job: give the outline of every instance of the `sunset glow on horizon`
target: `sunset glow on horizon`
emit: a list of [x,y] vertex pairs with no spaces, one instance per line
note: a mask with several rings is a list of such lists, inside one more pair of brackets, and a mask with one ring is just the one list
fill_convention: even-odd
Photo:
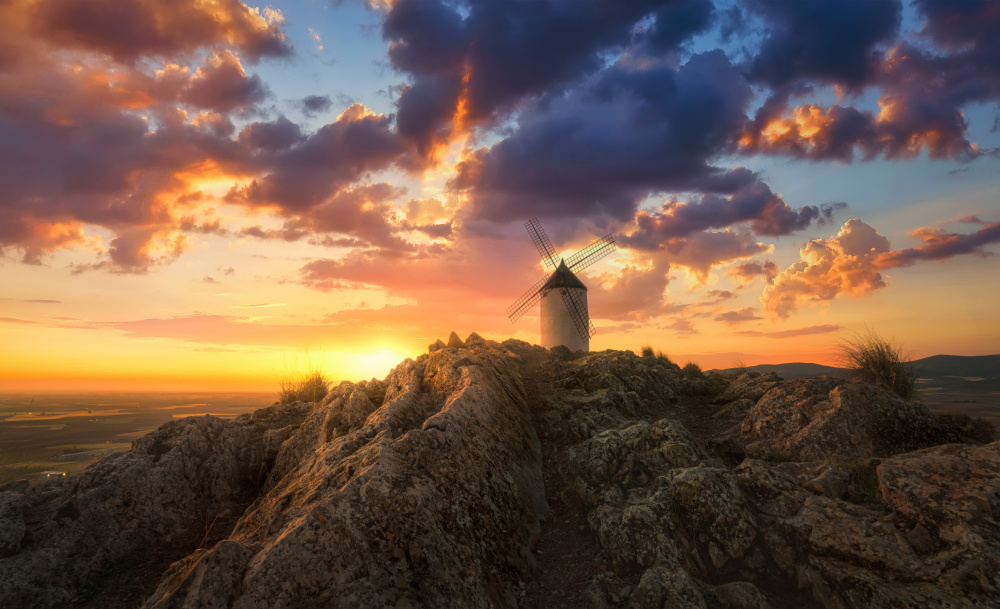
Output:
[[537,216],[563,258],[610,232],[620,249],[581,273],[596,331],[591,350],[654,348],[707,369],[780,362],[838,363],[837,343],[869,329],[896,340],[910,356],[1000,354],[1000,51],[1000,11],[990,2],[727,2],[710,0],[504,3],[428,0],[242,3],[237,0],[14,0],[0,4],[5,33],[0,48],[0,392],[71,391],[269,391],[304,368],[320,366],[338,381],[377,378],[451,333],[539,343],[537,308],[512,325],[504,310],[547,272],[523,224]]

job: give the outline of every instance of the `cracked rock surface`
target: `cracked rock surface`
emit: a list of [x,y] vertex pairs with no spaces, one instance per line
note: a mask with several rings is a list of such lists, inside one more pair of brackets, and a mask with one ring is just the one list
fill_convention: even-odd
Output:
[[[340,384],[320,403],[273,406],[231,420],[203,417],[173,421],[134,442],[130,452],[105,457],[77,478],[31,485],[12,483],[0,488],[0,607],[144,607],[150,608],[397,607],[793,608],[995,607],[1000,596],[1000,443],[968,444],[922,406],[873,387],[831,378],[784,381],[773,375],[688,376],[664,361],[619,351],[587,354],[453,335],[419,358],[402,362],[383,380]],[[140,589],[132,605],[109,589]]]

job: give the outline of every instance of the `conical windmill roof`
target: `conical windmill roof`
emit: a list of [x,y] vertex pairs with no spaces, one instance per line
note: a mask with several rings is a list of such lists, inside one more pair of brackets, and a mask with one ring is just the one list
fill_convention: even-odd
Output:
[[557,288],[574,288],[587,290],[586,286],[569,270],[564,261],[560,261],[559,266],[539,291],[544,291]]

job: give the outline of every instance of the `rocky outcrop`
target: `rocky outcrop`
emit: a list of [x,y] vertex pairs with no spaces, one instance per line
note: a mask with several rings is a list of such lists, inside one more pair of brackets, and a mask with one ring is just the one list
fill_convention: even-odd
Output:
[[46,485],[41,492],[0,492],[0,520],[7,520],[4,536],[8,553],[15,548],[19,551],[0,560],[0,603],[4,607],[62,607],[101,572],[141,548],[166,548],[181,558],[219,527],[232,526],[263,484],[280,447],[310,410],[310,406],[300,405],[266,408],[230,421],[210,416],[173,421],[134,441],[131,451],[107,457],[88,468],[78,480]]
[[[398,365],[385,379],[335,386],[321,403],[266,408],[230,421],[205,416],[172,422],[135,442],[130,452],[105,458],[74,480],[0,487],[0,607],[101,606],[79,594],[138,555],[160,555],[145,602],[147,608],[382,607],[518,607],[569,606],[571,597],[594,607],[714,609],[992,607],[1000,593],[1000,444],[966,445],[924,408],[879,389],[831,378],[782,381],[774,376],[744,375],[728,383],[719,376],[684,375],[675,367],[627,352],[569,353],[510,340],[498,345],[475,334]],[[567,588],[532,597],[531,587],[548,560],[577,572],[551,580]],[[542,526],[583,536],[543,555],[536,552]]]
[[835,455],[858,457],[880,457],[959,440],[953,430],[944,425],[921,404],[906,401],[886,390],[869,385],[850,384],[841,379],[827,377],[823,379],[804,379],[782,383],[769,390],[751,409],[732,434],[745,443],[748,454],[759,456],[775,453],[797,460],[819,460]]

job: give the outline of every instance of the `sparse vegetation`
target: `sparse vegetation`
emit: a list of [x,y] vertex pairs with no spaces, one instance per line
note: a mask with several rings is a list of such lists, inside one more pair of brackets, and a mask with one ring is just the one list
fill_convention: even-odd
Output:
[[743,360],[737,360],[733,363],[729,373],[732,378],[738,378],[749,371],[749,368]]
[[867,507],[883,514],[888,513],[888,508],[883,499],[881,494],[877,472],[874,466],[868,461],[850,457],[834,457],[830,463],[845,470],[849,476],[848,483],[848,493],[847,500],[853,503]]
[[279,382],[278,401],[282,404],[291,404],[298,401],[307,402],[319,402],[328,394],[333,380],[309,357],[307,352],[307,364],[304,372],[300,371],[295,358],[289,363],[286,359],[286,370],[285,379]]
[[911,399],[914,394],[918,372],[906,359],[900,348],[893,340],[884,338],[870,330],[863,334],[860,334],[840,345],[842,365],[848,369],[850,380],[876,385],[892,391],[904,399]]
[[650,345],[645,345],[640,348],[640,353],[641,357],[654,360],[659,364],[667,368],[679,369],[679,366],[672,361],[663,351],[654,351],[654,348]]
[[307,402],[317,402],[323,399],[329,391],[331,382],[322,371],[313,371],[303,378],[280,382],[278,397],[279,402],[283,404],[291,404],[298,401]]
[[693,378],[701,378],[704,376],[702,371],[699,365],[693,362],[689,362],[680,370],[686,377]]
[[772,463],[777,463],[788,462],[792,460],[791,457],[777,450],[770,450],[765,456],[765,460]]

